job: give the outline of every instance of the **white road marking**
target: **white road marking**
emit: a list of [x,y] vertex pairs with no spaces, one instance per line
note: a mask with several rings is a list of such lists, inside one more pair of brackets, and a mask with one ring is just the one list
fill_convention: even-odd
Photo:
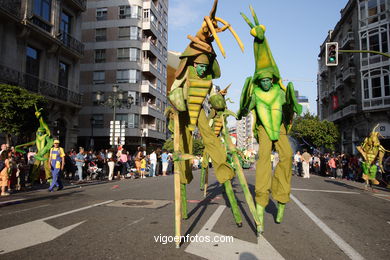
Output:
[[95,204],[48,217],[15,226],[8,228],[0,230],[0,254],[3,254],[22,249],[28,247],[34,246],[43,243],[48,242],[58,237],[85,222],[83,221],[61,229],[57,229],[46,223],[44,221],[63,216],[84,210],[101,205],[107,204],[113,202],[113,200],[109,200],[104,202]]
[[11,212],[5,213],[6,214],[1,214],[0,217],[4,216],[18,213],[27,211],[35,209],[49,206],[51,204],[45,204],[43,205],[42,205],[30,208],[19,210]]
[[380,196],[383,197],[381,196],[386,197],[390,197],[390,194],[373,194],[373,196]]
[[1,200],[0,205],[6,204],[9,204],[13,202],[23,201],[27,199],[23,198],[22,199],[18,199],[7,201],[2,201]]
[[44,221],[49,220],[55,218],[70,214],[81,211],[98,206],[110,203],[114,201],[115,200],[109,200],[104,202],[95,204],[81,208],[65,212],[52,216],[41,219],[39,220]]
[[290,193],[290,198],[305,212],[322,231],[332,240],[333,240],[336,245],[351,259],[356,260],[363,259],[365,258],[361,255],[353,248],[339,236],[332,230],[304,205],[294,196]]
[[136,224],[140,222],[145,218],[143,217],[139,219],[134,221],[119,229],[117,232],[121,232],[122,231],[128,227],[132,225]]
[[[260,236],[258,240],[258,244],[252,243],[235,238],[234,237],[233,243],[209,243],[191,242],[184,251],[208,259],[222,259],[220,260],[232,259],[284,259],[272,246],[264,237]],[[226,206],[220,205],[196,236],[209,236],[213,242],[213,237],[220,237],[224,235],[217,233],[211,231],[215,224],[222,214]]]
[[320,190],[308,189],[292,188],[291,189],[291,190],[300,191],[307,191],[320,192],[333,193],[350,194],[359,194],[361,193],[355,192],[342,191],[332,190]]
[[388,201],[390,201],[390,198],[389,200],[390,195],[389,197],[386,198],[385,198],[375,195],[372,196],[374,197]]

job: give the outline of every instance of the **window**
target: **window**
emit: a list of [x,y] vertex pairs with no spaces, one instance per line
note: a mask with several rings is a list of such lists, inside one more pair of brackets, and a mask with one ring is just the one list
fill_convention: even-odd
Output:
[[137,83],[137,82],[139,79],[139,75],[140,75],[139,71],[135,70],[118,70],[116,75],[117,83]]
[[117,59],[120,60],[129,60],[129,55],[130,57],[129,51],[130,53],[130,48],[118,48],[117,51]]
[[118,48],[117,55],[118,60],[135,61],[139,61],[140,57],[140,50],[136,48]]
[[34,76],[39,77],[39,51],[36,49],[29,46],[27,46],[26,51],[26,73]]
[[122,121],[126,122],[126,126],[127,124],[129,119],[129,115],[127,114],[116,114],[115,119],[117,121]]
[[101,20],[106,20],[107,18],[107,8],[103,7],[105,8],[97,8],[96,11],[96,20],[100,21]]
[[105,49],[96,49],[95,52],[95,63],[100,63],[105,62]]
[[103,84],[105,81],[105,71],[94,71],[93,74],[93,83],[96,84]]
[[373,78],[371,79],[372,91],[372,97],[375,98],[380,97],[382,96],[381,91],[381,84],[380,84],[381,82],[380,77],[375,77],[377,78]]
[[128,114],[128,128],[138,128],[139,126],[139,115],[137,114]]
[[130,40],[139,40],[140,38],[140,34],[141,30],[137,27],[134,26],[130,27]]
[[104,119],[103,114],[93,114],[92,117],[94,124],[93,122],[93,127],[96,128],[103,128],[104,126]]
[[34,14],[39,16],[45,20],[49,22],[50,22],[51,14],[51,0],[34,0]]
[[106,28],[98,28],[97,30],[96,28],[95,35],[95,40],[98,41],[106,41]]
[[130,27],[119,27],[119,31],[118,36],[119,39],[130,39]]
[[148,22],[149,20],[149,9],[144,9],[143,14],[143,21]]
[[384,79],[384,86],[385,92],[385,96],[390,96],[390,90],[389,77],[390,77],[389,75],[385,75],[383,79]]
[[139,103],[139,93],[137,92],[132,91],[128,91],[128,97],[132,96],[133,98],[133,105],[137,105],[138,107]]
[[131,18],[133,18],[140,19],[141,17],[142,12],[142,8],[139,6],[132,6],[131,13]]
[[131,17],[131,7],[129,6],[120,6],[119,9],[119,19],[127,19]]
[[69,65],[65,63],[61,62],[59,64],[59,72],[58,85],[62,86],[67,88],[68,86],[69,67]]
[[162,84],[162,83],[158,78],[157,83],[157,89],[161,94]]
[[136,48],[130,48],[130,61],[139,61],[140,59],[140,50]]
[[62,12],[61,15],[61,20],[60,29],[61,33],[71,34],[71,16],[64,12]]

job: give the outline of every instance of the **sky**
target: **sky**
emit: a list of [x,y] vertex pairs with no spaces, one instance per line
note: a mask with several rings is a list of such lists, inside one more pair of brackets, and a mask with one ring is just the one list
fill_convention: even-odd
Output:
[[[218,0],[217,16],[229,22],[240,37],[245,47],[244,53],[242,53],[235,40],[228,30],[218,34],[226,53],[226,59],[224,59],[215,42],[213,43],[221,69],[221,78],[214,80],[213,83],[223,88],[232,82],[228,95],[235,103],[228,105],[230,110],[237,112],[242,88],[246,78],[254,74],[253,37],[249,34],[250,28],[241,16],[240,12],[244,13],[253,21],[249,8],[252,4],[261,25],[265,25],[267,39],[283,80],[286,86],[289,81],[293,82],[295,88],[301,96],[309,97],[310,109],[311,113],[317,114],[317,107],[316,103],[317,93],[316,81],[318,68],[318,55],[320,51],[320,47],[326,38],[329,30],[333,29],[341,17],[340,12],[349,0],[293,0]],[[168,27],[168,50],[182,52],[190,42],[187,38],[188,33],[194,37],[201,25],[204,16],[208,15],[215,0],[169,0]]]

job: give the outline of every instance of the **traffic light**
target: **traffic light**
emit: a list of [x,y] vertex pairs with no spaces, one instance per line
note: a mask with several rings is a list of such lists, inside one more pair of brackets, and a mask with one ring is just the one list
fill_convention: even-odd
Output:
[[337,66],[338,64],[338,42],[329,42],[327,43],[326,44],[326,56],[325,54],[326,62],[326,66]]

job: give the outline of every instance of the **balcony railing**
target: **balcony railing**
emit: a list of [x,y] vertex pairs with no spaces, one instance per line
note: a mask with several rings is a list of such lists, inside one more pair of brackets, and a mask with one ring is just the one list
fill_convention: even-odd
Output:
[[73,50],[82,55],[83,55],[84,49],[84,44],[74,38],[69,34],[63,31],[61,31],[58,37],[65,46]]
[[39,17],[34,15],[34,16],[31,17],[30,20],[33,24],[48,32],[49,33],[51,33],[52,25],[48,22]]
[[153,130],[157,131],[157,128],[155,124],[143,124],[142,123],[141,128],[146,129]]
[[346,47],[349,43],[353,42],[354,38],[353,32],[348,32],[344,38],[342,39],[341,48],[342,48]]
[[41,79],[40,78],[30,74],[20,72],[4,66],[0,65],[0,82],[3,83],[22,87],[32,92],[40,94],[44,96],[71,103],[77,105],[81,105],[82,99],[82,95],[76,92],[70,90],[66,88],[52,83]]
[[82,10],[85,10],[86,9],[86,5],[87,1],[85,0],[71,0],[74,2],[80,7],[81,7]]
[[355,69],[355,67],[350,67],[346,69],[345,69],[342,74],[343,76],[343,80],[345,81],[351,78],[355,78],[356,74]]
[[354,105],[350,105],[346,107],[342,110],[342,116],[345,117],[349,115],[356,114],[357,112],[357,106],[355,103]]
[[0,0],[0,9],[4,10],[9,13],[19,18],[21,17],[20,8],[21,10],[21,0]]

